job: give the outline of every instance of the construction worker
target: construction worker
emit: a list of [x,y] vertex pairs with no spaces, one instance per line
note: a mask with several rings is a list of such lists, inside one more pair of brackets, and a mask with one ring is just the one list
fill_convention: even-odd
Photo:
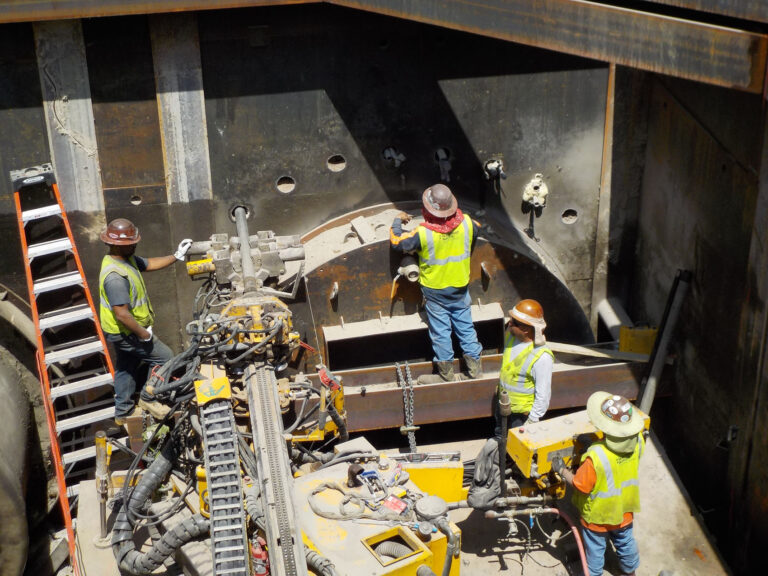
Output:
[[470,274],[470,259],[471,249],[477,237],[479,224],[463,213],[458,207],[456,199],[448,187],[442,184],[436,184],[423,191],[422,198],[422,213],[425,220],[415,230],[404,232],[402,226],[411,220],[411,215],[403,212],[396,216],[391,227],[390,244],[397,251],[417,254],[419,261],[419,281],[425,301],[429,333],[432,344],[437,375],[419,377],[419,383],[433,383],[454,380],[453,360],[454,354],[451,336],[453,329],[459,341],[470,378],[479,378],[482,374],[481,357],[482,347],[478,340],[471,315],[468,286]]
[[115,423],[122,426],[130,416],[140,412],[141,407],[159,420],[166,416],[170,409],[156,400],[142,388],[138,405],[139,409],[135,407],[133,398],[136,388],[136,376],[140,363],[144,362],[151,367],[163,364],[172,358],[173,354],[169,347],[153,334],[154,312],[141,273],[163,269],[178,261],[183,260],[192,242],[189,238],[182,241],[173,255],[149,258],[134,256],[136,245],[141,239],[138,229],[130,220],[118,218],[111,221],[100,235],[101,240],[109,246],[109,253],[103,257],[99,281],[100,303],[100,323],[106,339],[113,344],[116,355],[114,380],[115,400]]
[[[554,361],[554,355],[547,346],[543,332],[546,327],[542,306],[536,300],[524,299],[517,303],[509,312],[509,318],[506,327],[507,333],[500,375],[499,391],[505,389],[509,397],[511,413],[508,419],[508,427],[512,428],[541,420],[548,409],[551,395],[551,379]],[[502,434],[498,402],[494,400],[494,413],[496,421],[495,437],[498,439]]]
[[590,576],[599,576],[603,574],[604,556],[608,539],[612,541],[616,550],[622,575],[633,576],[639,564],[639,553],[633,534],[633,516],[640,508],[638,473],[639,460],[644,451],[645,441],[642,432],[645,423],[637,410],[626,398],[606,392],[594,392],[587,401],[587,413],[594,426],[604,433],[604,438],[590,446],[582,458],[582,462],[575,474],[565,467],[562,457],[552,458],[552,467],[573,489],[573,502],[580,514],[585,552]]

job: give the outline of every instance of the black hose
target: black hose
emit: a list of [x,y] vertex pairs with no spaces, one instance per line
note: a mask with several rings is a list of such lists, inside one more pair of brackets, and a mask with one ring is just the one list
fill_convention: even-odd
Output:
[[349,436],[345,421],[338,411],[332,402],[327,405],[328,411],[332,420],[336,425],[339,431],[339,438],[343,443],[349,439]]
[[305,550],[305,555],[307,566],[310,570],[318,576],[338,576],[338,572],[336,570],[334,565],[330,560],[307,548]]
[[163,536],[160,540],[155,542],[149,551],[142,554],[136,550],[133,540],[133,528],[128,517],[130,511],[139,515],[153,493],[170,472],[177,455],[176,443],[170,438],[142,477],[126,501],[124,500],[113,527],[112,548],[120,569],[135,575],[148,575],[162,565],[165,560],[184,544],[202,535],[210,533],[210,522],[199,514],[186,519]]

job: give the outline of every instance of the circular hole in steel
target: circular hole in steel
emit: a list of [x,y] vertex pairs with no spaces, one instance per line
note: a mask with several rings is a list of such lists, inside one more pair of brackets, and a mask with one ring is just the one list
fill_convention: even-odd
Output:
[[286,194],[290,193],[295,190],[296,184],[294,178],[287,176],[281,176],[276,182],[276,187],[279,192]]
[[336,154],[329,157],[327,161],[327,168],[332,172],[341,172],[346,168],[347,164],[346,160],[344,156],[340,154]]
[[250,211],[249,207],[243,204],[235,204],[230,207],[229,214],[230,220],[235,223],[237,220],[236,212],[239,207],[245,210],[245,215],[246,219],[250,219]]
[[567,209],[562,213],[561,218],[562,222],[566,224],[574,224],[578,219],[578,212],[574,209]]
[[135,206],[141,205],[142,201],[142,197],[138,195],[133,195],[130,199],[130,203]]

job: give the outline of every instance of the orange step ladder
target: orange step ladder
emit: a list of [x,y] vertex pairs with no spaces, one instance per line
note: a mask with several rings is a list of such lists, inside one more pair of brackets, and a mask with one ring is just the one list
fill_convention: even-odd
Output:
[[114,425],[113,368],[63,204],[51,163],[10,172],[11,176],[31,309],[37,333],[37,361],[59,491],[59,499],[68,535],[70,557],[74,573],[78,573],[72,512],[77,500],[79,481],[94,477],[95,465],[94,434]]

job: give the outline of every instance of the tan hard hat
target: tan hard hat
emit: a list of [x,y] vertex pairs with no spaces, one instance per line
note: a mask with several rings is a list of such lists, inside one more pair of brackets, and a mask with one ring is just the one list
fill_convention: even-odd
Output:
[[141,238],[137,227],[129,220],[122,218],[118,218],[109,222],[106,228],[100,233],[100,239],[107,244],[114,245],[130,245],[138,243]]
[[422,198],[423,205],[427,212],[436,217],[441,218],[446,218],[451,216],[456,213],[457,207],[457,200],[448,187],[443,184],[435,184],[424,190]]
[[639,412],[625,397],[612,394],[608,392],[598,391],[590,396],[587,403],[587,413],[592,424],[607,435],[617,438],[627,438],[635,436],[644,428],[645,423]]

